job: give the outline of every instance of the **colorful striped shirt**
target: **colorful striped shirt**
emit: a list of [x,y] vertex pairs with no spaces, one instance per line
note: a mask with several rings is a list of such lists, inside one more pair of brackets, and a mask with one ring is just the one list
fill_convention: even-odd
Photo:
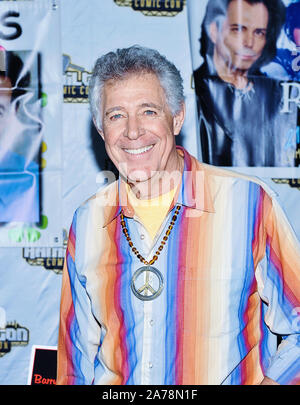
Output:
[[[184,156],[184,169],[181,183],[176,192],[166,218],[153,241],[125,199],[123,180],[118,180],[101,190],[76,210],[70,230],[63,276],[58,354],[57,384],[164,385],[224,384],[231,385],[258,384],[265,375],[281,384],[300,384],[300,249],[299,244],[274,195],[259,179],[200,163],[181,147],[176,149]],[[181,206],[177,219],[157,260],[153,265],[163,276],[163,290],[154,300],[140,300],[131,289],[132,275],[143,265],[133,252],[122,230],[120,214],[123,209],[125,223],[134,246],[149,261],[157,250],[173,216],[177,205]],[[283,336],[281,344],[277,348],[277,335]]]

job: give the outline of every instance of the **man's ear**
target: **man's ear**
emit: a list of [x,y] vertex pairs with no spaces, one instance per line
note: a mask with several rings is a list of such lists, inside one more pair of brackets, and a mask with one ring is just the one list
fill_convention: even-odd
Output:
[[100,135],[104,141],[104,134],[102,129],[98,128],[98,126],[96,122],[95,118],[93,118],[93,122],[97,131]]
[[215,21],[211,23],[209,27],[209,34],[211,41],[215,44],[216,44],[218,35],[218,30],[216,22]]
[[182,103],[182,107],[180,111],[173,117],[173,123],[174,135],[178,135],[180,132],[184,122],[185,116],[185,105],[186,104]]

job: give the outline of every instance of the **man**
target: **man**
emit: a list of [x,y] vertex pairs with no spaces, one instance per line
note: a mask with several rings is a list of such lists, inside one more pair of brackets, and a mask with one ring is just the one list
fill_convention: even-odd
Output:
[[[33,115],[31,112],[29,120],[30,106],[24,102],[30,83],[30,72],[24,70],[24,65],[19,56],[12,52],[0,47],[0,223],[19,222],[39,222],[40,218],[39,187],[39,166],[37,162],[33,160],[33,156],[37,161],[38,150],[35,150],[37,144],[34,138],[33,127],[37,131],[38,125],[32,120]],[[30,138],[25,137],[25,132],[30,130]],[[23,115],[21,120],[19,113],[23,108]]]
[[[94,123],[104,140],[107,152],[119,171],[119,179],[107,186],[77,209],[71,226],[63,276],[58,353],[57,384],[128,384],[132,385],[213,384],[295,384],[300,382],[299,304],[300,248],[292,231],[276,202],[259,181],[200,163],[184,149],[176,147],[175,138],[180,132],[185,115],[182,79],[175,66],[154,50],[136,46],[108,53],[97,60],[91,80],[89,93]],[[284,343],[277,350],[276,334],[285,335]]]
[[279,81],[264,76],[259,69],[274,58],[276,51],[276,42],[284,22],[285,9],[281,0],[210,0],[203,23],[201,38],[201,53],[205,62],[194,72],[195,86],[198,102],[203,162],[224,166],[295,166],[296,140],[291,141],[290,132],[296,133],[297,121],[297,106],[295,105],[290,113],[281,113],[282,87]]

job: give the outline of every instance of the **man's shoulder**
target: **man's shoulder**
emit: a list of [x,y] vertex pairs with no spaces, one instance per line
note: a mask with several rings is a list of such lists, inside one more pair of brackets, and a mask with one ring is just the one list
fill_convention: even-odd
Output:
[[255,185],[263,190],[271,196],[275,196],[276,194],[263,180],[256,176],[242,173],[233,169],[216,166],[204,163],[197,161],[197,165],[200,170],[203,170],[204,174],[208,176],[211,182],[217,183],[221,186],[229,183],[234,183],[238,182],[242,183],[246,183],[249,185]]
[[95,193],[88,198],[80,204],[76,211],[78,212],[93,209],[96,205],[98,209],[103,209],[109,206],[113,206],[117,203],[118,189],[118,181],[116,180],[102,187]]
[[205,163],[198,161],[199,168],[202,168],[208,175],[222,178],[233,179],[242,179],[246,181],[254,181],[254,182],[258,180],[255,176],[248,175],[230,168],[228,167],[217,166]]
[[110,222],[110,218],[113,218],[116,211],[116,207],[118,204],[118,181],[115,181],[103,187],[80,204],[75,211],[73,215],[72,224],[73,230],[76,235],[77,247],[81,240],[85,245],[85,240],[90,240],[90,237],[96,238],[100,236],[105,228],[105,225]]

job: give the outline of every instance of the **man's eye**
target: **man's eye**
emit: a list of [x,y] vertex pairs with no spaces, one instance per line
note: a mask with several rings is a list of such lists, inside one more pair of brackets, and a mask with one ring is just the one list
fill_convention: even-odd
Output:
[[231,26],[231,31],[237,33],[242,32],[243,30],[243,26],[233,26],[232,28]]
[[146,115],[150,115],[148,116],[155,115],[156,115],[156,112],[152,110],[145,110],[144,113]]
[[261,37],[265,37],[266,36],[266,32],[263,30],[256,30],[255,33],[255,35]]
[[115,114],[111,116],[110,115],[110,120],[114,120],[113,121],[118,119],[122,117],[122,114]]

